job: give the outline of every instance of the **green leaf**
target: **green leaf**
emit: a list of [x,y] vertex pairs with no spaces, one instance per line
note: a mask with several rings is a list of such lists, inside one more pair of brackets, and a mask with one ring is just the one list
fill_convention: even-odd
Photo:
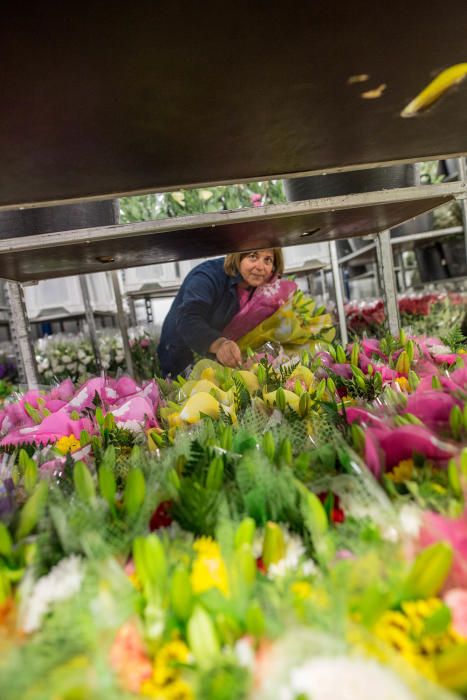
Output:
[[94,482],[91,473],[86,465],[83,461],[79,461],[74,465],[73,474],[73,479],[76,492],[80,499],[86,502],[90,503],[94,501],[96,495]]
[[143,472],[138,468],[133,468],[128,474],[124,491],[123,502],[126,512],[130,515],[135,515],[138,511],[144,501],[146,490],[146,486]]

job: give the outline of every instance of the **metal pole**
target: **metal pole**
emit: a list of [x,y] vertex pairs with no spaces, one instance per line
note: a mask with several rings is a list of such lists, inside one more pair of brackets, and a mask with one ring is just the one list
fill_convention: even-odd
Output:
[[98,371],[99,373],[101,371],[102,367],[100,352],[98,344],[97,334],[94,316],[90,298],[86,275],[79,275],[79,278],[83,301],[87,326],[89,331],[90,339],[94,354]]
[[324,269],[321,269],[320,274],[321,287],[322,297],[322,302],[323,304],[327,304],[328,298],[328,293],[326,281],[326,275]]
[[391,244],[390,229],[377,234],[376,239],[377,246],[376,247],[379,275],[381,282],[381,290],[387,314],[389,330],[393,336],[398,336],[400,332],[400,321],[396,290],[395,277],[392,248]]
[[341,341],[344,348],[348,343],[348,334],[347,330],[343,294],[343,289],[341,273],[337,253],[336,241],[330,241],[329,246],[332,271],[335,291],[336,301],[340,332]]
[[137,320],[136,315],[135,300],[131,297],[127,295],[127,300],[129,308],[130,317],[130,321],[132,326],[135,327],[137,326]]
[[6,287],[9,302],[10,326],[14,348],[19,362],[18,367],[19,378],[21,383],[26,383],[29,389],[37,389],[38,385],[38,378],[37,367],[34,349],[31,337],[30,326],[26,311],[22,286],[16,282],[7,282]]
[[[467,207],[466,192],[460,199],[460,202],[464,232],[464,241],[466,253],[466,261],[467,259]],[[465,157],[459,157],[458,160],[459,174],[459,178],[462,183],[467,186],[467,170]]]
[[114,270],[110,272],[115,298],[117,309],[118,324],[121,332],[126,365],[128,374],[133,376],[134,372],[128,333],[126,318],[123,305],[118,273]]
[[407,288],[406,277],[406,270],[404,260],[404,254],[402,250],[399,254],[399,259],[401,286],[401,292],[405,292]]

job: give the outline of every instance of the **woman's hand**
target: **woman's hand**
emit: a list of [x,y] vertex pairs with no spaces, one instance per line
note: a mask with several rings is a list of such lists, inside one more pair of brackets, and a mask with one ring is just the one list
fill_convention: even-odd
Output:
[[209,348],[210,352],[216,355],[217,360],[222,364],[228,367],[234,368],[240,366],[242,361],[240,348],[235,341],[222,337],[214,341]]

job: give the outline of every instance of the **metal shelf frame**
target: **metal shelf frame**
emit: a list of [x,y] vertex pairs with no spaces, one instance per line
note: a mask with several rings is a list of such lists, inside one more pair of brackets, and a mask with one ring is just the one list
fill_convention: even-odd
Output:
[[[182,251],[177,235],[188,235],[217,230],[216,244],[225,252],[221,234],[228,229],[231,238],[237,229],[243,236],[236,250],[245,250],[264,246],[264,227],[271,225],[277,230],[290,228],[283,244],[330,240],[332,264],[338,301],[337,305],[342,341],[346,341],[345,318],[340,267],[335,250],[335,239],[349,237],[349,231],[345,224],[346,216],[354,217],[355,225],[353,235],[375,233],[379,252],[381,277],[384,281],[390,327],[395,334],[399,326],[395,301],[395,287],[390,235],[387,229],[368,231],[368,217],[363,225],[359,222],[363,212],[372,211],[371,223],[376,227],[379,221],[386,222],[385,206],[393,207],[391,215],[395,226],[407,219],[406,204],[413,205],[409,217],[428,211],[455,198],[465,200],[467,183],[463,181],[437,185],[419,185],[407,188],[352,194],[256,208],[120,225],[98,227],[19,237],[0,240],[0,266],[11,259],[18,260],[28,255],[35,258],[41,255],[50,256],[50,276],[54,276],[53,249],[65,249],[68,256],[73,256],[79,266],[81,252],[96,243],[104,243],[113,249],[123,240],[133,241],[151,236],[166,241],[161,262],[195,257]],[[33,385],[34,352],[30,340],[22,330],[18,335],[21,357],[29,369],[29,382]],[[21,313],[18,309],[13,318],[27,325],[27,318],[20,319]],[[122,328],[125,321],[122,308],[118,318]],[[317,216],[322,230],[317,231],[313,225]],[[268,239],[267,244],[281,244],[281,240]],[[405,215],[397,214],[398,206]]]
[[[455,183],[458,187],[453,192],[454,196],[460,201],[461,205],[464,227],[458,226],[395,237],[391,237],[390,231],[379,232],[375,234],[375,240],[357,250],[338,258],[335,241],[330,243],[331,265],[336,295],[336,303],[341,339],[344,345],[348,343],[348,336],[345,311],[342,272],[342,267],[352,261],[356,261],[374,250],[376,258],[378,277],[380,281],[383,300],[386,308],[389,331],[396,336],[400,331],[400,321],[397,300],[394,259],[394,250],[406,248],[408,244],[418,241],[446,236],[450,236],[464,232],[465,247],[467,256],[467,203],[465,193],[461,190],[467,186],[467,170],[465,157],[459,157],[458,162],[460,180]],[[402,280],[405,274],[402,270]]]

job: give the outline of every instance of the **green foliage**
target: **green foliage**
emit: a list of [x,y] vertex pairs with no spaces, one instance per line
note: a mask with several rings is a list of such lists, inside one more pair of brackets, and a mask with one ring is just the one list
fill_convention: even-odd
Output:
[[440,339],[448,346],[449,346],[452,352],[459,352],[459,350],[466,348],[467,344],[467,338],[464,334],[459,326],[455,326],[444,336]]
[[242,184],[217,186],[186,190],[180,190],[173,192],[120,198],[120,213],[122,223],[149,220],[236,209],[254,206],[254,199],[261,205],[282,203],[286,201],[281,181],[268,181],[264,182],[253,182]]

